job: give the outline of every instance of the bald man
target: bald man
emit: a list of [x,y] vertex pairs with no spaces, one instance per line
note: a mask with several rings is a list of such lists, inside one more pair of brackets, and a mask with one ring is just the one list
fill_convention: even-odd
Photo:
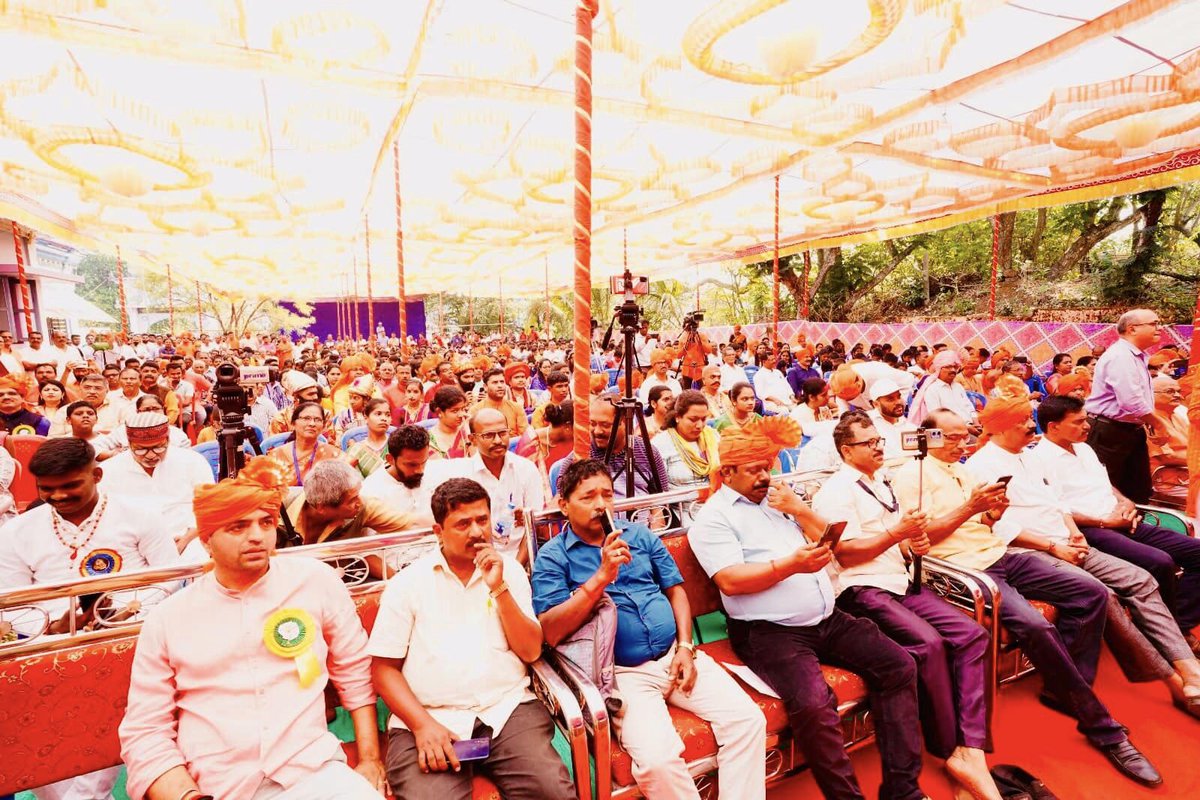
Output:
[[724,401],[726,396],[720,391],[721,385],[721,367],[715,364],[711,364],[704,367],[701,374],[701,391],[707,401],[711,416],[714,420],[726,413],[727,409]]

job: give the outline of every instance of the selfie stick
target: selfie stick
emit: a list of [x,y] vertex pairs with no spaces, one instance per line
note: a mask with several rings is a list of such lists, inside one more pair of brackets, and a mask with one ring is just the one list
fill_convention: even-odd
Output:
[[[928,438],[924,427],[917,429],[917,453],[916,457],[918,461],[918,500],[917,511],[921,511],[923,504],[923,465],[928,452]],[[908,590],[908,594],[918,595],[922,581],[923,556],[913,553],[912,570],[912,581]]]

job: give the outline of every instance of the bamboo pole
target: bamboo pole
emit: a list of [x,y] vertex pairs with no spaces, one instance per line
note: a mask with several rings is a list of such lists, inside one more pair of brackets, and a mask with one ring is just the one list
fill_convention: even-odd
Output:
[[403,348],[407,337],[406,300],[404,265],[403,232],[401,213],[402,205],[400,186],[399,153],[398,138],[393,142],[393,168],[396,223],[395,229],[396,243],[397,280],[398,324],[398,336]]
[[116,248],[118,296],[121,331],[123,337],[127,337],[129,332],[129,321],[123,272],[123,264],[119,244]]
[[778,336],[780,309],[779,239],[780,218],[780,177],[777,173],[774,178],[774,221],[773,258],[773,278],[772,295],[773,301],[772,324],[772,340],[778,353]]
[[595,0],[576,0],[575,21],[574,92],[575,103],[574,124],[575,131],[574,188],[574,337],[573,360],[575,409],[574,432],[574,450],[576,457],[581,459],[589,457],[591,444],[589,411],[591,326],[592,154],[592,40]]
[[21,297],[22,313],[25,324],[25,338],[28,339],[30,333],[34,330],[33,321],[31,292],[27,278],[24,254],[24,243],[19,233],[17,221],[11,221],[11,227],[14,245],[19,288]]
[[372,276],[371,261],[369,220],[364,215],[364,223],[365,245],[367,306],[368,346],[372,353],[376,348],[375,319],[374,321]]

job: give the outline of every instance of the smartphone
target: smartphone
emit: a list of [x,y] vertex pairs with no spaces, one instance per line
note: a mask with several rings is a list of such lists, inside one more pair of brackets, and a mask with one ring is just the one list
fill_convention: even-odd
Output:
[[1013,475],[1005,475],[997,478],[996,482],[1003,485],[1007,487],[1008,483],[1013,479]]
[[848,524],[847,521],[830,522],[826,527],[818,543],[818,546],[828,546],[831,550],[835,549]]
[[490,737],[480,737],[471,739],[454,741],[452,745],[456,756],[460,762],[486,759],[490,754]]

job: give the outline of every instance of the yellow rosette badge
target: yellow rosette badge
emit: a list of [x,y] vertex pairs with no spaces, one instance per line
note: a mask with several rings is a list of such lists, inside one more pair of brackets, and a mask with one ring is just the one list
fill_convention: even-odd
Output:
[[265,622],[263,643],[270,652],[283,658],[290,658],[294,660],[301,687],[306,688],[321,675],[322,669],[311,649],[316,636],[316,624],[310,614],[302,609],[284,608],[273,612]]

